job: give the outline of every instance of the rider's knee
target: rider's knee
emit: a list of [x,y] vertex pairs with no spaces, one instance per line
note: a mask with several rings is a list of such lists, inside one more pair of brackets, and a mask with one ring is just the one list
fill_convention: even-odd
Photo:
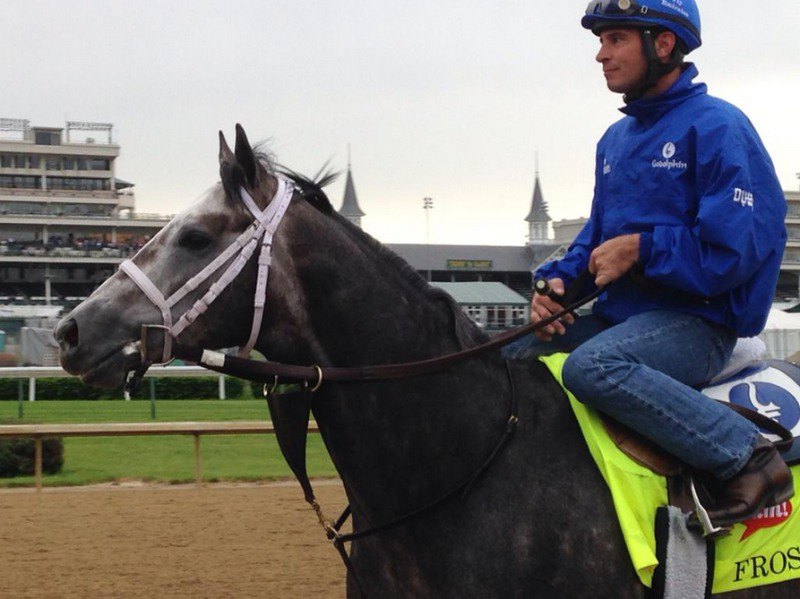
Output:
[[570,354],[567,358],[563,366],[562,373],[562,379],[565,387],[577,397],[582,403],[590,403],[591,399],[595,394],[597,381],[596,383],[595,377],[596,365],[592,364],[591,356],[586,352],[581,352],[579,348]]
[[575,395],[581,402],[591,405],[596,405],[595,399],[603,396],[609,391],[614,379],[624,376],[622,371],[627,370],[626,360],[611,349],[603,350],[596,348],[579,347],[569,355],[563,367],[562,376],[565,387]]

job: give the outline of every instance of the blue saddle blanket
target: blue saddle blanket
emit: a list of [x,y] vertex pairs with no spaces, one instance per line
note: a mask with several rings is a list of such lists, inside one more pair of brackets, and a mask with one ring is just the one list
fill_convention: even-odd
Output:
[[[791,432],[795,439],[792,449],[782,455],[789,464],[800,463],[800,386],[800,367],[788,362],[777,360],[768,360],[754,363],[729,378],[702,389],[703,393],[715,399],[735,404],[758,412],[763,415],[776,421]],[[762,431],[765,437],[776,442],[779,438]]]

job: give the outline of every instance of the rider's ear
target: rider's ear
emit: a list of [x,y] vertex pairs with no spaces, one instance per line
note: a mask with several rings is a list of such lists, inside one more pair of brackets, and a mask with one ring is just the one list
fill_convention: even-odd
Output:
[[675,34],[669,31],[663,31],[657,37],[655,43],[656,53],[659,60],[664,61],[668,60],[676,46],[677,40]]
[[257,177],[257,161],[251,146],[241,125],[237,123],[236,128],[235,156],[237,161],[243,170],[248,184],[252,188],[256,187]]

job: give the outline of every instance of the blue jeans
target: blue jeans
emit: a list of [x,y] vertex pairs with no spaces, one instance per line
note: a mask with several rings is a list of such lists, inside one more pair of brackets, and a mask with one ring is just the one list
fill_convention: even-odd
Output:
[[742,469],[750,457],[759,432],[752,423],[696,390],[721,370],[732,353],[736,340],[735,332],[690,315],[665,311],[652,311],[632,317],[620,324],[613,326],[595,315],[579,317],[564,336],[554,335],[552,342],[543,342],[531,335],[505,347],[504,354],[508,357],[523,357],[549,354],[559,351],[572,351],[563,368],[564,385],[582,402],[592,406],[640,433],[692,466],[713,473],[717,478],[728,479]]

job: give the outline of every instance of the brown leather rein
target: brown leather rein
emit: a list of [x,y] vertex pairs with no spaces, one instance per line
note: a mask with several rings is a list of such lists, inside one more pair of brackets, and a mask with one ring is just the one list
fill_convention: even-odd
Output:
[[[431,359],[404,363],[353,367],[332,367],[308,366],[251,360],[181,344],[172,338],[172,357],[197,363],[206,368],[220,373],[263,383],[278,442],[285,459],[302,487],[306,501],[312,506],[328,538],[333,544],[363,598],[367,595],[344,544],[402,525],[459,496],[466,497],[477,481],[491,466],[512,438],[517,428],[517,400],[512,372],[507,362],[506,369],[510,390],[509,412],[502,434],[483,460],[467,478],[432,500],[385,522],[369,525],[357,531],[342,534],[341,529],[352,513],[349,505],[336,521],[327,520],[317,502],[306,470],[305,449],[312,395],[324,382],[349,382],[402,379],[438,372],[464,361],[484,355],[524,336],[541,329],[582,307],[604,292],[604,286],[577,301],[571,301],[569,292],[562,300],[571,304],[547,318],[501,333],[481,345]],[[128,381],[126,388],[135,391],[150,365],[160,359],[169,330],[166,326],[143,325],[140,346],[142,364]],[[300,392],[277,394],[278,383],[303,383]]]
[[[413,362],[350,367],[323,367],[316,365],[311,366],[251,360],[178,343],[173,339],[173,357],[196,363],[206,368],[220,373],[267,384],[288,383],[305,383],[317,390],[323,382],[349,382],[408,378],[441,371],[463,361],[481,356],[549,325],[597,298],[606,288],[602,287],[547,318],[500,333],[483,344],[439,357]],[[157,361],[162,351],[164,335],[168,334],[161,325],[143,325],[141,343],[142,365],[133,377],[140,378],[149,366]]]

